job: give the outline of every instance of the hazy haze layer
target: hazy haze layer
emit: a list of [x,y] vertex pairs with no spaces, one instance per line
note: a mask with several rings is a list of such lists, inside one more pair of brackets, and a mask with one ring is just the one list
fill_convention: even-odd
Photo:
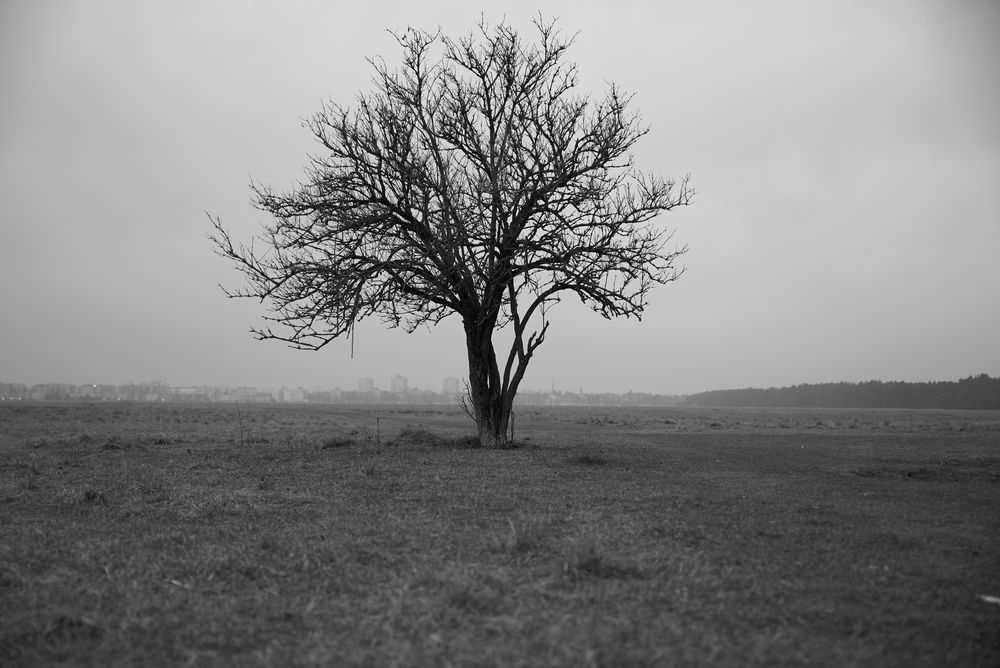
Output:
[[[548,339],[529,368],[524,387],[686,393],[709,389],[834,381],[953,379],[982,372],[1000,376],[1000,5],[993,2],[899,2],[509,3],[482,11],[490,24],[504,18],[525,30],[538,9],[578,37],[568,56],[580,65],[582,92],[600,93],[611,80],[636,94],[634,103],[652,130],[636,152],[638,166],[671,178],[692,174],[696,202],[657,219],[691,247],[682,279],[655,290],[644,321],[606,321],[568,300],[555,308]],[[264,216],[250,207],[249,179],[285,190],[300,179],[309,153],[320,149],[300,123],[327,99],[347,103],[370,84],[369,55],[397,62],[400,50],[385,28],[440,27],[451,36],[471,30],[482,9],[469,3],[203,2],[59,1],[7,0],[0,10],[0,382],[117,382],[157,380],[178,384],[354,386],[358,376],[372,376],[382,388],[399,372],[414,386],[440,388],[441,377],[466,375],[464,343],[457,319],[409,336],[367,320],[353,341],[308,354],[249,337],[263,306],[224,299],[217,284],[237,285],[240,276],[209,250],[207,210],[245,239],[257,230]]]

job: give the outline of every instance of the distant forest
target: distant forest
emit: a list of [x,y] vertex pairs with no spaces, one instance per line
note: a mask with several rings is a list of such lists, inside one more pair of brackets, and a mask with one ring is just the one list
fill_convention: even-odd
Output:
[[956,381],[929,382],[921,383],[869,381],[858,383],[845,383],[805,384],[782,388],[718,390],[688,396],[681,403],[686,406],[717,407],[799,407],[822,408],[926,408],[949,409],[1000,409],[1000,379],[981,374]]

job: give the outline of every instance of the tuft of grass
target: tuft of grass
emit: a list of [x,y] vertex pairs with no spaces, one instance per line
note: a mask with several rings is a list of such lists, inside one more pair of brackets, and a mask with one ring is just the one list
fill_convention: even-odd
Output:
[[336,436],[325,439],[321,443],[318,449],[325,450],[349,447],[356,444],[355,440],[346,436]]
[[395,442],[397,444],[437,447],[446,444],[446,440],[439,436],[428,431],[425,427],[421,426],[406,425],[401,429]]
[[612,461],[601,453],[581,453],[570,457],[566,460],[570,465],[593,466],[604,466],[610,464]]
[[572,581],[579,581],[587,578],[610,579],[644,578],[645,574],[641,568],[631,562],[610,554],[603,549],[595,539],[589,538],[576,542],[567,553],[562,563],[562,574]]
[[482,447],[479,437],[475,435],[467,435],[456,438],[453,445],[458,449],[474,449]]
[[394,444],[401,445],[442,448],[447,447],[458,449],[473,449],[482,447],[478,436],[471,435],[449,438],[431,432],[421,425],[406,425],[400,431]]
[[378,472],[377,460],[374,455],[359,467],[359,472],[362,476],[369,477],[374,477]]
[[119,434],[114,434],[108,439],[104,442],[101,449],[106,451],[121,450],[123,447]]
[[260,472],[258,476],[258,489],[261,491],[269,491],[274,488],[274,484],[273,477],[264,472]]
[[547,542],[541,528],[537,523],[525,520],[516,523],[508,517],[506,530],[499,535],[494,541],[494,545],[497,550],[516,556],[521,556],[543,548]]
[[110,499],[109,494],[102,490],[90,488],[85,490],[82,495],[83,501],[94,505],[109,506],[110,504]]

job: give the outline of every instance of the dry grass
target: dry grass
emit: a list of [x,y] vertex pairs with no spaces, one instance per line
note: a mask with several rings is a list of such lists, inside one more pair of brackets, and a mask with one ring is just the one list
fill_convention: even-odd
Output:
[[231,406],[3,405],[0,409],[0,665],[448,665],[463,666],[734,665],[991,666],[1000,663],[1000,607],[979,597],[1000,594],[1000,488],[998,484],[1000,417],[995,413],[639,410],[581,409],[518,412],[518,431],[527,446],[501,452],[471,447],[470,426],[456,410],[408,408],[374,414],[358,408],[243,407],[243,437]]

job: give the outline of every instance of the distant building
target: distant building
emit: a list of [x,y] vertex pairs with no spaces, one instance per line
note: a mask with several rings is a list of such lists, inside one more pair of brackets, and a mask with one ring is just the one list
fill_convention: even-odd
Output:
[[25,384],[17,383],[12,383],[8,384],[0,384],[0,400],[23,400],[29,396],[29,389]]
[[304,401],[305,393],[303,389],[299,388],[291,388],[283,387],[271,393],[274,401],[281,403],[299,403]]
[[209,394],[208,389],[204,386],[174,386],[171,388],[172,398],[176,401],[187,401],[196,402],[209,400]]
[[370,392],[374,390],[374,380],[369,377],[358,378],[357,387],[358,392]]
[[343,396],[343,391],[338,387],[329,390],[330,397],[332,401],[340,401]]
[[64,400],[74,398],[77,392],[77,385],[61,383],[50,383],[34,385],[30,388],[28,398],[38,401],[43,401]]
[[390,391],[394,393],[406,393],[408,390],[408,383],[407,378],[397,374],[390,379]]
[[239,401],[248,402],[256,400],[258,392],[256,387],[250,386],[240,386],[235,389],[236,396]]
[[116,393],[116,398],[120,400],[143,402],[157,402],[170,400],[171,394],[170,385],[157,381],[147,382],[148,383],[137,384],[131,383],[127,385],[118,386]]
[[448,395],[455,395],[459,394],[459,379],[452,377],[442,379],[442,393]]

